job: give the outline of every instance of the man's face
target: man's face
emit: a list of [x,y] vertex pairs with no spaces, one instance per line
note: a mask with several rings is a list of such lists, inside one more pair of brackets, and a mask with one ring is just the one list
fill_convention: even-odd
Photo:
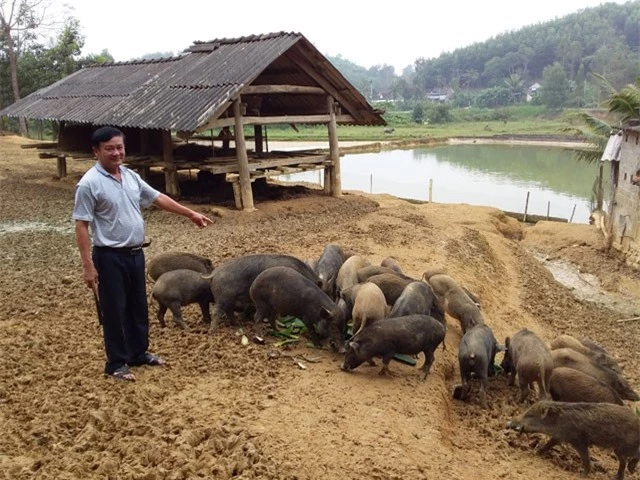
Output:
[[94,147],[93,151],[101,165],[110,173],[117,171],[118,167],[123,163],[125,155],[124,141],[122,136],[114,136],[108,141],[100,143],[98,147]]

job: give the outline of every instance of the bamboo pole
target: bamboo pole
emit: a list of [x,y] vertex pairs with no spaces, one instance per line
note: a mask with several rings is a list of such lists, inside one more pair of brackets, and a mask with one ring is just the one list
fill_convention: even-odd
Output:
[[577,204],[574,204],[574,205],[571,216],[569,220],[569,223],[573,223],[572,222],[575,212]]
[[524,208],[523,222],[526,222],[527,216],[528,206],[530,194],[530,192],[528,191],[526,196],[525,209]]
[[373,174],[370,174],[370,194],[372,193],[373,179]]
[[238,163],[240,190],[242,202],[243,211],[255,211],[254,207],[251,182],[250,177],[246,144],[244,134],[242,112],[240,98],[239,96],[233,100],[233,107],[235,122],[234,133],[236,152],[236,156]]
[[432,201],[433,183],[433,178],[430,178],[429,180],[428,199],[429,203],[433,202]]
[[338,197],[342,196],[340,158],[339,145],[337,133],[336,106],[333,96],[327,96],[327,107],[330,119],[328,125],[330,157],[332,165],[331,174],[331,196]]

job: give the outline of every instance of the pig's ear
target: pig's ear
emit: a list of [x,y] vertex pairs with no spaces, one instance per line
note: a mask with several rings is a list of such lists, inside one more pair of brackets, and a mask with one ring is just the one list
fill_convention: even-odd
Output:
[[355,341],[352,341],[348,343],[348,347],[353,349],[356,352],[358,352],[359,347],[359,343]]
[[332,316],[332,312],[326,308],[324,307],[323,306],[320,310],[320,316],[321,318],[326,320],[331,318]]

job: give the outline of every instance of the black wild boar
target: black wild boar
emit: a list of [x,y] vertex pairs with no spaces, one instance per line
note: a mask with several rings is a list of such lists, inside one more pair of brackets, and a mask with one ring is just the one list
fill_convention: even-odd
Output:
[[619,463],[616,479],[623,480],[626,466],[632,474],[640,456],[640,418],[628,407],[606,403],[564,402],[542,401],[532,406],[522,414],[508,422],[507,427],[522,432],[543,433],[552,437],[538,452],[545,453],[557,444],[565,442],[571,444],[580,455],[583,467],[583,475],[588,475],[591,468],[588,447],[594,445],[599,447],[613,449]]
[[475,378],[479,380],[480,386],[479,394],[482,407],[487,408],[487,403],[486,392],[489,376],[493,376],[495,356],[498,350],[497,341],[491,329],[485,324],[479,324],[469,329],[463,336],[460,342],[458,353],[459,364],[462,381],[461,387],[454,390],[454,398],[458,398],[463,400],[467,398],[470,390],[470,381]]
[[351,371],[363,363],[371,360],[375,357],[382,357],[383,367],[379,374],[390,374],[388,366],[393,356],[397,353],[411,355],[423,352],[425,356],[425,361],[422,367],[422,379],[426,379],[434,359],[434,352],[438,345],[444,342],[445,334],[445,327],[439,322],[431,317],[424,315],[411,315],[409,316],[380,320],[363,330],[348,343],[345,358],[341,369]]
[[547,399],[549,395],[549,385],[554,364],[551,353],[545,343],[534,333],[526,329],[521,329],[511,338],[507,337],[505,343],[506,350],[501,366],[505,373],[509,373],[509,385],[513,385],[517,374],[521,391],[519,402],[523,402],[529,394],[529,388],[535,381],[538,385],[539,399]]
[[416,281],[410,283],[405,287],[400,296],[395,302],[391,311],[390,317],[397,317],[415,314],[420,314],[429,315],[445,324],[444,313],[439,309],[435,303],[435,299],[434,294],[429,284],[421,281]]
[[365,257],[358,255],[354,255],[345,260],[345,261],[340,268],[336,281],[336,287],[339,294],[346,289],[358,283],[359,283],[357,273],[359,269],[370,266],[370,262]]
[[407,279],[412,281],[415,280],[390,268],[381,266],[371,265],[362,268],[357,271],[357,276],[360,283],[366,282],[370,277],[383,274],[390,274],[395,275],[403,279]]
[[174,270],[181,269],[189,269],[204,274],[208,274],[213,270],[213,266],[211,260],[202,256],[187,252],[170,251],[172,252],[159,253],[149,260],[147,268],[147,275],[155,282],[163,273]]
[[439,273],[433,274],[426,271],[422,278],[427,281],[432,288],[439,308],[460,322],[463,333],[475,325],[485,323],[484,318],[478,306],[451,276]]
[[344,321],[341,311],[328,295],[313,281],[292,268],[279,266],[266,269],[256,277],[250,288],[250,297],[256,308],[255,321],[259,322],[268,319],[275,330],[277,316],[292,315],[302,319],[313,342],[317,346],[321,346],[322,340],[328,337],[331,348],[335,351],[339,351],[343,344]]
[[404,274],[398,262],[392,257],[386,257],[386,258],[382,260],[381,265],[383,267],[389,268],[400,274]]
[[609,355],[606,352],[594,350],[586,346],[577,339],[567,334],[563,334],[555,338],[550,345],[552,350],[563,348],[570,348],[590,358],[593,362],[610,368],[616,372],[621,374],[621,369],[615,360]]
[[234,309],[245,309],[250,303],[249,291],[253,282],[259,274],[268,268],[279,266],[284,266],[292,268],[316,284],[320,283],[318,278],[311,268],[298,258],[282,254],[252,254],[225,261],[208,276],[203,278],[209,279],[211,283],[211,289],[215,302],[213,316],[209,332],[212,333],[217,329],[218,319],[225,318],[229,321],[233,321],[233,315]]
[[205,279],[203,279],[201,273],[187,269],[179,269],[164,273],[158,278],[152,290],[152,297],[155,298],[159,305],[157,317],[161,327],[165,327],[164,317],[167,309],[171,310],[175,324],[184,329],[185,325],[182,318],[181,311],[181,307],[193,303],[198,303],[201,309],[204,323],[211,323],[211,318],[209,310],[209,304],[213,302],[213,298],[209,282]]
[[352,331],[354,332],[354,336],[367,326],[388,316],[388,307],[386,303],[385,297],[381,289],[373,283],[368,282],[361,285],[356,296],[352,312],[353,324]]
[[554,368],[563,367],[573,368],[591,376],[603,382],[612,388],[623,399],[634,401],[640,400],[640,398],[623,377],[609,368],[595,363],[591,359],[572,349],[568,348],[562,348],[551,351]]
[[390,274],[386,273],[372,276],[368,278],[367,282],[374,283],[381,289],[385,296],[386,301],[388,305],[393,306],[401,295],[407,285],[413,282],[414,280],[402,278],[396,274]]
[[333,299],[337,299],[336,288],[336,281],[339,271],[345,260],[345,256],[343,250],[339,245],[331,243],[325,247],[319,259],[315,269],[315,272],[321,282],[321,287],[323,291]]
[[565,367],[558,367],[553,369],[550,384],[550,392],[553,400],[567,402],[581,402],[596,403],[601,402],[624,405],[619,396],[613,389],[603,382],[578,370]]

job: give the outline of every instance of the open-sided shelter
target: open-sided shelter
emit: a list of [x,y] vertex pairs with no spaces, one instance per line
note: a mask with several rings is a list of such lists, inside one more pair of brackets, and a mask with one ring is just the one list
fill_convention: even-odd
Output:
[[[237,208],[253,209],[252,180],[276,173],[317,168],[325,170],[325,192],[337,196],[341,194],[339,146],[337,132],[337,124],[368,125],[386,125],[383,118],[325,57],[300,33],[280,32],[195,43],[179,56],[164,59],[103,64],[84,68],[45,88],[41,89],[0,111],[0,115],[55,121],[59,126],[58,141],[40,156],[57,156],[60,177],[66,174],[66,157],[90,153],[88,140],[93,129],[102,125],[117,126],[127,136],[127,163],[144,175],[152,167],[163,167],[167,194],[179,195],[178,170],[196,168],[224,177],[233,184]],[[302,153],[269,152],[267,125],[327,124],[329,153],[307,151]],[[173,131],[178,138],[192,142],[210,133],[210,146],[193,143],[177,146]],[[245,137],[245,126],[253,126],[253,135]],[[247,149],[247,139],[254,139],[254,149]],[[222,148],[215,147],[214,138],[220,138]],[[235,142],[235,148],[229,148],[229,141]]]

